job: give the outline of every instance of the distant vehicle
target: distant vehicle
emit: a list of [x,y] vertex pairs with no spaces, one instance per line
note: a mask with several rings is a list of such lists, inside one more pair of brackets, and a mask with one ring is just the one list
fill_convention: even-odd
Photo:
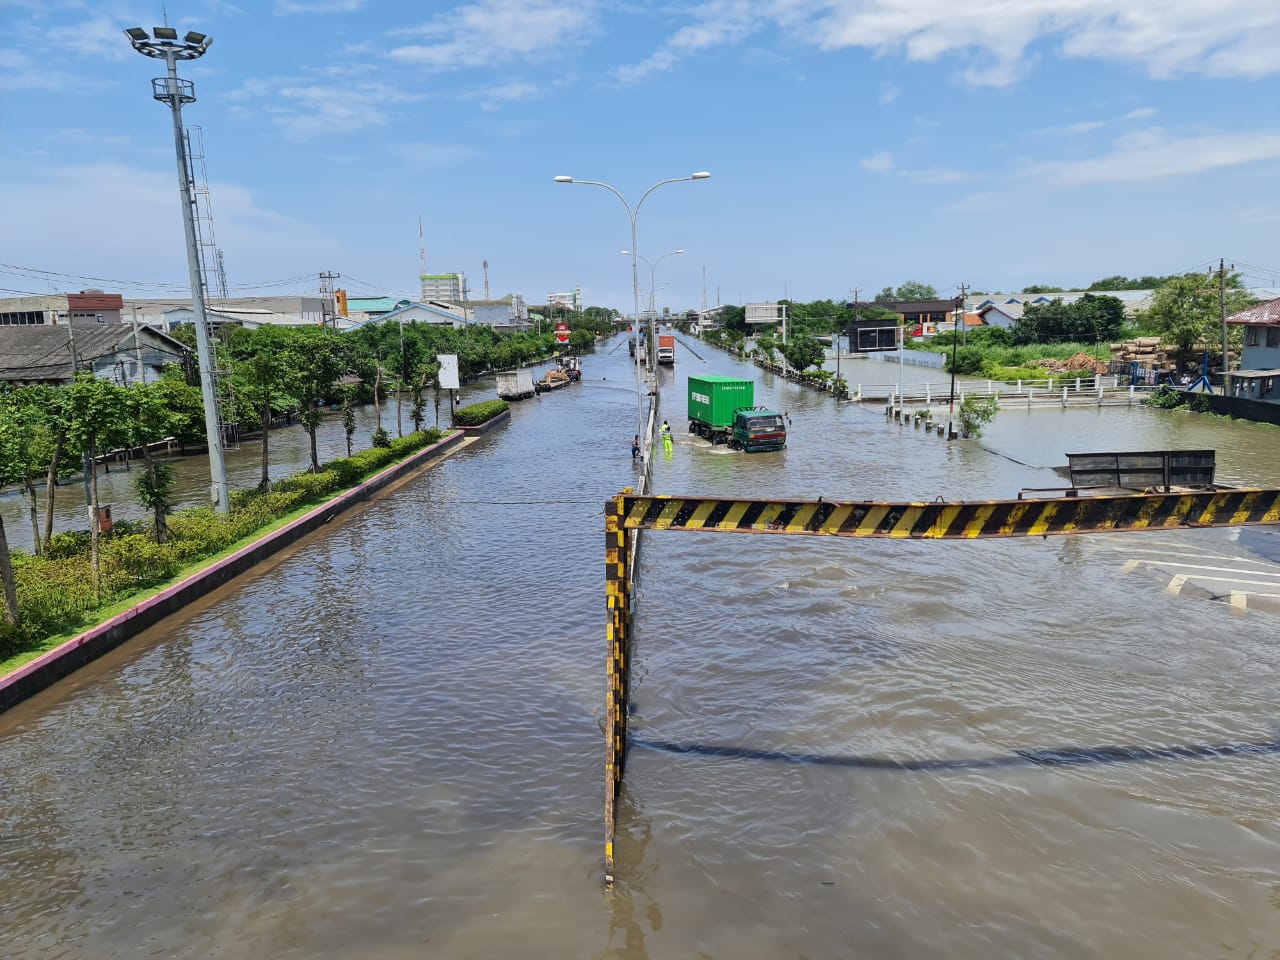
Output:
[[675,335],[661,335],[658,337],[657,358],[657,362],[660,364],[670,365],[675,363]]
[[535,396],[535,387],[533,379],[533,371],[528,369],[519,369],[511,371],[501,371],[496,374],[498,398],[505,400],[520,400]]
[[581,371],[580,358],[573,356],[557,358],[557,367],[548,370],[537,386],[543,393],[581,380]]
[[786,445],[786,429],[783,415],[768,408],[754,406],[754,382],[744,379],[715,376],[690,377],[688,381],[688,397],[689,431],[709,440],[714,444],[723,444],[749,452],[764,452],[784,449]]

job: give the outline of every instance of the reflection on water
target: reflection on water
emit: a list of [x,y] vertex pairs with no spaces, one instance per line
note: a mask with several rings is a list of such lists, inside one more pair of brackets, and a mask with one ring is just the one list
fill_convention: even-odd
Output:
[[[602,891],[603,501],[635,478],[629,450],[637,403],[626,350],[587,357],[585,383],[516,406],[507,426],[0,720],[0,796],[11,820],[0,840],[4,956],[443,957],[1135,957],[1266,956],[1280,948],[1280,758],[1273,753],[1181,757],[1178,745],[1273,743],[1280,714],[1280,620],[1166,593],[1159,583],[1124,573],[1126,538],[928,543],[646,533],[637,603],[632,734],[643,742],[706,746],[704,753],[632,749],[620,808],[617,887]],[[1280,483],[1277,445],[1253,426],[1136,409],[1001,412],[980,444],[951,444],[748,368],[709,348],[659,372],[676,448],[654,464],[657,492],[856,498],[999,497],[1058,482],[1051,469],[1079,450],[1211,446],[1237,483]],[[789,449],[751,456],[711,447],[684,432],[683,380],[689,372],[756,375],[760,402],[790,411]],[[1108,744],[1152,749],[1137,763],[982,765],[984,759]],[[1246,549],[1230,530],[1160,534],[1159,544],[1210,546],[1226,557]],[[779,761],[789,756],[893,758],[886,769]]]

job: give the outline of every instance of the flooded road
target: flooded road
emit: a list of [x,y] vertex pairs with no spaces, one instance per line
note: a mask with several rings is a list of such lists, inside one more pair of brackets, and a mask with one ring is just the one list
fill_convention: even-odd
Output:
[[[634,480],[629,448],[637,405],[625,348],[587,357],[583,384],[514,406],[511,423],[0,720],[0,793],[7,816],[0,847],[3,957],[696,957],[1270,957],[1280,950],[1280,753],[1166,748],[1275,743],[1280,709],[1280,616],[1168,591],[1162,579],[1129,565],[1138,551],[1205,552],[1267,571],[1266,540],[1227,530],[960,543],[645,533],[635,614],[632,743],[619,813],[616,888],[602,891],[603,500]],[[1060,483],[1051,469],[1079,450],[1217,447],[1221,481],[1280,485],[1276,430],[1141,408],[1002,411],[979,443],[952,443],[886,421],[880,408],[839,403],[702,347],[660,374],[676,449],[655,463],[656,492],[887,499],[990,498]],[[789,449],[751,456],[711,447],[684,432],[684,378],[692,372],[755,377],[758,401],[790,411]]]

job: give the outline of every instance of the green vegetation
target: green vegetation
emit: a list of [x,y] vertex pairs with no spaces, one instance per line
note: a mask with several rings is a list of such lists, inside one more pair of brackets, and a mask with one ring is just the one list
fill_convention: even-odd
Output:
[[[271,491],[239,491],[233,494],[230,513],[221,515],[206,507],[176,512],[167,519],[167,537],[161,542],[150,525],[117,521],[110,532],[100,535],[100,567],[95,573],[91,552],[93,537],[88,531],[54,534],[38,556],[14,551],[12,558],[16,617],[0,621],[0,657],[11,658],[37,647],[52,636],[82,629],[105,618],[106,610],[165,584],[193,564],[206,562],[239,541],[256,536],[288,515],[316,504],[359,483],[385,467],[440,439],[440,431],[428,430],[389,441],[388,447],[368,449],[324,465],[318,472],[305,472],[276,483]],[[0,672],[11,668],[12,664],[0,662]]]
[[455,410],[452,418],[455,425],[460,426],[477,426],[484,423],[509,409],[508,401],[496,399],[472,404]]
[[970,394],[964,397],[960,405],[958,413],[962,435],[969,438],[979,438],[984,428],[994,417],[998,409],[998,399],[994,396],[979,396]]

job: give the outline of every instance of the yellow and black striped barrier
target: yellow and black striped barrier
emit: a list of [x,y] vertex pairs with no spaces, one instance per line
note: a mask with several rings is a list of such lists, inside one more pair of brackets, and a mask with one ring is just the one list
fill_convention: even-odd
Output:
[[1127,531],[1154,531],[1280,523],[1280,489],[1237,489],[1183,493],[1154,493],[979,501],[889,502],[812,499],[743,499],[642,495],[626,490],[606,503],[606,586],[608,606],[608,640],[605,803],[606,882],[613,880],[617,794],[622,782],[627,741],[631,640],[630,625],[632,578],[630,563],[632,530],[666,530],[896,539],[934,539],[943,540],[1066,535]]
[[620,495],[621,525],[628,529],[676,530],[896,539],[965,539],[1036,536],[1280,523],[1280,489],[1241,489],[1182,493],[1139,493],[1119,495],[976,501],[894,502],[782,499],[730,499],[707,497]]

